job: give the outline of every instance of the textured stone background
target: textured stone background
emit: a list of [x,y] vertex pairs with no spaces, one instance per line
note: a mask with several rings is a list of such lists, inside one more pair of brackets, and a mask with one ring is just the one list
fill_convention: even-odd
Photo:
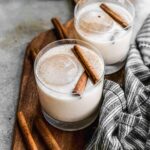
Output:
[[[24,55],[24,51],[27,44],[32,38],[40,32],[53,27],[49,20],[54,16],[60,16],[61,20],[64,22],[71,18],[73,11],[70,0],[17,0],[0,0],[0,150],[9,150],[11,145],[12,128],[13,128],[15,116],[15,112],[18,98],[20,78],[21,73],[22,69],[22,62]],[[133,37],[133,41],[135,36],[143,21],[147,15],[150,10],[149,8],[150,4],[150,0],[133,0],[136,4],[136,14],[135,31]]]

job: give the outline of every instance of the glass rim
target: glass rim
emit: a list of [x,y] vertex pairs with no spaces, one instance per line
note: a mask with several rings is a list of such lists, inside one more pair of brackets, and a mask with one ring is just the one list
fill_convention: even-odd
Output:
[[[75,39],[61,39],[63,40],[58,40],[50,43],[46,45],[46,46],[42,48],[35,59],[34,64],[34,75],[42,85],[43,86],[47,89],[53,92],[54,93],[63,95],[67,95],[67,96],[71,95],[77,97],[75,98],[79,98],[83,96],[96,87],[103,81],[103,77],[105,73],[105,65],[104,60],[101,54],[97,48],[90,44],[81,40]],[[61,92],[53,89],[47,86],[40,78],[37,74],[36,67],[37,69],[37,65],[39,60],[42,56],[43,55],[53,47],[49,48],[51,46],[55,47],[55,44],[57,46],[59,45],[67,44],[83,44],[81,43],[86,44],[82,46],[88,45],[93,49],[95,50],[92,52],[96,53],[101,60],[103,68],[102,73],[100,77],[100,80],[95,84],[94,84],[90,87],[81,95],[79,95],[75,93],[65,92]],[[67,43],[64,42],[69,42]],[[37,85],[37,80],[36,83]],[[70,42],[72,43],[69,43]],[[57,45],[56,44],[59,44]]]
[[[126,30],[130,29],[133,25],[134,24],[135,12],[135,8],[133,4],[130,0],[124,0],[127,1],[132,8],[133,12],[134,13],[130,15],[132,15],[132,19],[130,23],[129,23],[127,27],[120,29],[116,30],[116,32],[121,32],[122,31],[123,33],[122,29]],[[76,5],[74,11],[74,15],[75,23],[77,20],[77,25],[79,21],[75,18],[77,18],[77,14],[78,10],[77,11],[79,4],[80,6],[81,0],[79,0]],[[90,31],[94,33],[105,34],[106,32],[101,31],[97,31],[93,30],[90,29]],[[106,31],[108,32],[106,33],[112,33],[111,29],[110,31]],[[75,27],[76,29],[76,24]]]

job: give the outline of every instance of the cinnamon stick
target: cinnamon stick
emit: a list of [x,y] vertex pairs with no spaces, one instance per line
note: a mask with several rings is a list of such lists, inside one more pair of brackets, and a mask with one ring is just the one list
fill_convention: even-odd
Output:
[[[88,77],[87,79],[87,75],[84,71],[83,73],[80,77],[74,89],[73,88],[73,93],[78,94],[76,95],[81,95],[83,93],[87,83]],[[52,18],[52,20],[51,20],[54,26],[56,31],[57,31],[58,34],[60,39],[67,39],[68,37],[67,33],[64,27],[61,23],[57,18]]]
[[127,22],[123,17],[118,14],[113,10],[105,4],[103,2],[100,6],[100,8],[104,11],[113,19],[115,20],[113,21],[115,21],[119,24],[124,28],[128,27],[128,23]]
[[59,20],[58,18],[52,18],[51,21],[53,24],[60,39],[67,39],[68,37],[66,30]]
[[17,113],[17,117],[20,129],[21,129],[23,135],[27,145],[30,150],[38,150],[38,149],[32,136],[28,126],[24,115],[23,112],[21,112],[21,111]]
[[49,130],[45,123],[44,123],[42,119],[38,118],[35,120],[35,126],[37,130],[43,139],[45,143],[46,144],[48,149],[53,150],[61,150],[61,149],[55,139],[52,134]]
[[73,93],[77,94],[78,95],[82,95],[82,94],[84,91],[87,83],[88,77],[86,73],[86,71],[84,71],[81,75],[73,91]]
[[96,70],[95,69],[84,54],[81,48],[77,45],[76,44],[72,50],[77,57],[80,62],[84,68],[89,77],[92,81],[95,85],[100,79],[100,78]]

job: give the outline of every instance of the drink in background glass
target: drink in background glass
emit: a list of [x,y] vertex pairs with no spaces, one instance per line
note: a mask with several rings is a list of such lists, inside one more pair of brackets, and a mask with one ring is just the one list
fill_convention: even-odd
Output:
[[[92,44],[99,49],[104,59],[105,65],[106,65],[105,69],[106,69],[105,73],[110,74],[115,72],[122,68],[123,66],[129,50],[129,47],[133,29],[134,11],[134,7],[130,1],[126,0],[83,0],[79,1],[75,8],[74,17],[75,15],[74,24],[78,37],[83,40]],[[99,7],[102,3],[106,4],[108,6],[114,11],[121,16],[127,21],[128,25],[125,29],[115,21],[104,11]]]
[[[35,61],[34,67],[34,71],[41,105],[44,116],[47,121],[54,126],[60,129],[70,131],[78,130],[86,127],[92,123],[97,117],[102,93],[104,77],[104,64],[103,59],[101,55],[97,49],[89,44],[78,40],[62,40],[50,44],[41,50],[37,57]],[[75,46],[73,45],[79,45],[86,56],[97,71],[100,79],[97,84],[93,85],[93,84],[89,78],[84,92],[81,96],[72,93],[73,90],[76,84],[84,70],[82,66],[74,54],[71,49]]]

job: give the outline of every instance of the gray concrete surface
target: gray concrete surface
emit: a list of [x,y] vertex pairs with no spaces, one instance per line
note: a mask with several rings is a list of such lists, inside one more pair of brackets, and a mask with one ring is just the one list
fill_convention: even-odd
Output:
[[[46,0],[0,0],[0,150],[9,150],[11,145],[12,128],[13,128],[15,116],[15,113],[18,97],[20,78],[21,73],[22,69],[22,62],[24,55],[24,51],[27,44],[32,38],[40,32],[53,27],[50,23],[49,19],[54,16],[60,16],[61,20],[64,22],[70,18],[71,18],[73,10],[69,4],[71,0],[52,0],[54,1]],[[133,37],[133,41],[135,36],[143,21],[147,15],[150,10],[149,8],[150,4],[150,0],[131,0],[137,3],[136,6],[136,14],[135,31]]]

